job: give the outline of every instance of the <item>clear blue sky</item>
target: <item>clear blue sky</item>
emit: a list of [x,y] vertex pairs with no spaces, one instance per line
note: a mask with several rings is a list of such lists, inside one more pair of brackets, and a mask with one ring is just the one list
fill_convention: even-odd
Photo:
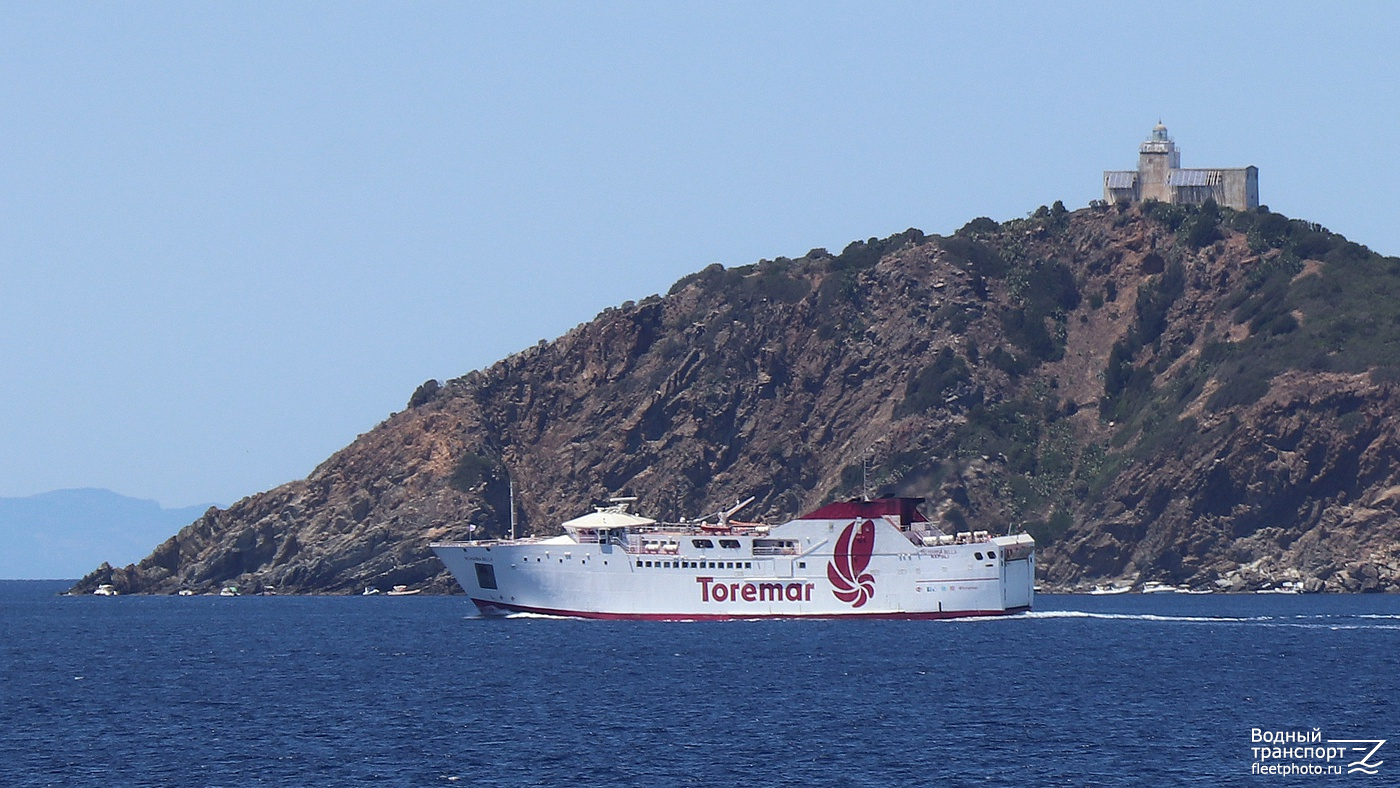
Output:
[[1012,219],[1059,198],[1074,209],[1101,195],[1101,170],[1134,167],[1136,146],[1162,118],[1191,166],[1260,166],[1261,199],[1277,211],[1319,222],[1385,254],[1400,254],[1396,205],[1400,5],[1392,3],[569,3],[5,2],[0,5],[0,497],[92,485],[174,506],[233,500],[299,477],[404,404],[420,381],[456,377],[590,319],[605,307],[645,296],[714,261],[734,266],[914,228],[947,234],[975,216]]

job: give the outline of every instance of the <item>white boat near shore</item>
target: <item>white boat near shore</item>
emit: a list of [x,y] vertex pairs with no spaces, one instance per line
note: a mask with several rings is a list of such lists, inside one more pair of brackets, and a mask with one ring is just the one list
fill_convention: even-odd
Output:
[[1157,581],[1148,581],[1142,585],[1141,593],[1145,594],[1162,593],[1179,593],[1184,589],[1175,586]]
[[1132,590],[1131,586],[1112,586],[1098,585],[1087,592],[1090,595],[1115,595],[1127,593]]

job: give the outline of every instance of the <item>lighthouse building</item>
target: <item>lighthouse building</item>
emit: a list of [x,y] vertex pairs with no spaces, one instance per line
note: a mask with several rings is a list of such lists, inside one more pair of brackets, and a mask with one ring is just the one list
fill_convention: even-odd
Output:
[[1259,207],[1258,167],[1193,169],[1180,168],[1180,152],[1160,121],[1153,129],[1150,138],[1140,144],[1137,171],[1104,171],[1104,199],[1111,203],[1121,202],[1136,203],[1151,199],[1173,204],[1199,205],[1211,198],[1220,206],[1243,210]]

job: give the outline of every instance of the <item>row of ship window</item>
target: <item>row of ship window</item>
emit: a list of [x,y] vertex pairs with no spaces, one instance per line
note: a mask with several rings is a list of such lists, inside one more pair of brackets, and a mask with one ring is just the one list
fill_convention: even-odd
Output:
[[752,562],[732,561],[726,562],[706,561],[646,561],[638,560],[635,565],[639,568],[707,568],[752,569]]
[[[796,548],[797,542],[790,540],[758,540],[754,542],[754,547],[783,548]],[[713,549],[715,545],[714,541],[708,538],[692,538],[692,546],[698,549]],[[730,549],[738,549],[742,546],[739,540],[722,538],[718,540],[719,548]],[[661,546],[648,544],[648,547]]]
[[[987,559],[996,559],[996,553],[992,550],[988,550],[986,556]],[[974,554],[975,560],[984,560],[982,552],[975,552]]]

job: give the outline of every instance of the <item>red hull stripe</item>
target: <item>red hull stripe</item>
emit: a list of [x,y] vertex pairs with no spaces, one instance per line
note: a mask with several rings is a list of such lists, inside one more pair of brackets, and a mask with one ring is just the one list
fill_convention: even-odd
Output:
[[541,608],[481,600],[470,599],[484,615],[515,612],[564,617],[609,620],[699,621],[745,620],[767,618],[854,619],[923,620],[1010,615],[1029,611],[1031,607],[1025,606],[1001,610],[923,612],[868,612],[817,614],[778,614],[766,613],[744,614],[687,614],[665,613],[619,613]]

